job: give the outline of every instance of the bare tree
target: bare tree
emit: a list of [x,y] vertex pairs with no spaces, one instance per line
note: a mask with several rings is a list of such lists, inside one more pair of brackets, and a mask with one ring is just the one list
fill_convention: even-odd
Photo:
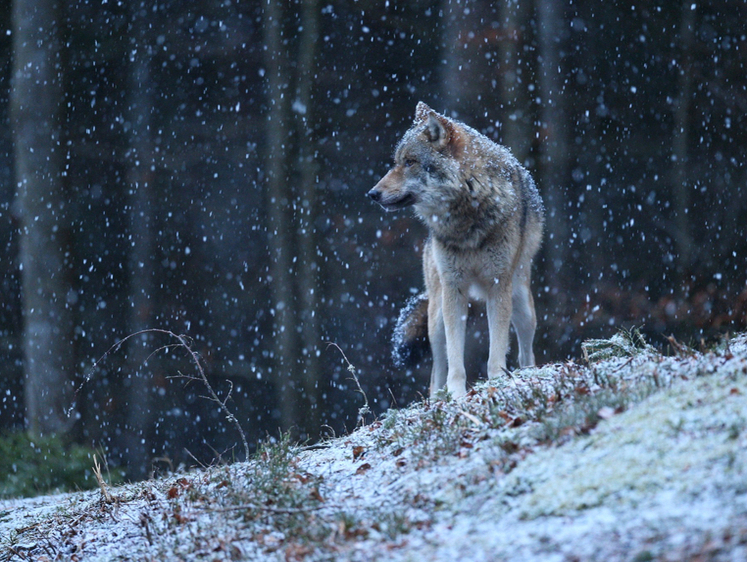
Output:
[[288,56],[284,44],[282,3],[268,2],[264,12],[264,21],[268,83],[268,105],[266,128],[266,189],[265,204],[267,211],[267,218],[270,260],[270,283],[274,318],[273,331],[273,359],[274,379],[279,391],[282,424],[286,430],[295,423],[297,404],[296,387],[298,383],[293,376],[297,349],[295,304],[293,292],[295,270],[293,257],[296,251],[293,245],[292,212],[293,196],[289,174],[287,153],[290,145],[290,98],[288,90],[289,66]]
[[566,219],[567,202],[565,192],[569,166],[568,113],[563,86],[565,75],[561,67],[560,55],[562,47],[564,19],[562,11],[563,2],[559,0],[538,0],[536,7],[538,18],[538,42],[539,46],[538,69],[538,83],[541,102],[540,107],[540,115],[543,143],[541,149],[541,187],[547,208],[545,246],[552,250],[547,254],[553,256],[547,264],[549,277],[557,282],[562,279],[561,272],[562,268],[567,265],[567,255],[569,234]]
[[532,140],[531,105],[528,89],[528,76],[524,74],[523,46],[524,42],[523,31],[529,19],[528,3],[509,0],[500,4],[499,10],[502,33],[498,45],[498,81],[499,97],[502,109],[501,115],[502,143],[509,148],[523,165],[529,155]]
[[127,170],[129,245],[129,298],[128,331],[142,334],[128,341],[127,431],[124,437],[131,477],[143,478],[148,468],[146,433],[153,423],[155,414],[152,399],[153,390],[152,375],[146,363],[152,348],[149,343],[152,334],[144,331],[153,328],[154,255],[155,246],[154,235],[153,199],[152,195],[154,175],[153,143],[151,125],[153,106],[150,47],[147,38],[149,23],[146,11],[135,6],[131,14],[131,28],[128,55],[127,91],[128,107],[127,129],[128,145],[126,162]]
[[309,0],[303,3],[300,17],[302,32],[297,43],[283,27],[291,19],[279,3],[269,2],[264,10],[266,55],[265,63],[268,68],[267,98],[269,103],[266,127],[266,201],[270,259],[270,283],[273,297],[274,325],[273,336],[274,378],[279,389],[282,425],[307,437],[319,428],[319,402],[320,398],[318,350],[319,346],[317,241],[314,232],[314,221],[316,217],[316,178],[313,149],[309,130],[313,106],[312,88],[318,26],[318,1]]
[[441,50],[443,63],[440,67],[441,98],[444,104],[444,108],[453,113],[469,101],[468,91],[471,85],[472,64],[463,35],[463,29],[474,22],[470,21],[475,18],[474,12],[464,13],[460,6],[448,0],[442,0],[441,9],[443,30],[441,36]]
[[675,103],[674,126],[672,145],[672,193],[675,215],[672,231],[678,258],[677,272],[682,278],[692,264],[692,249],[693,243],[688,212],[691,201],[690,192],[692,187],[688,181],[688,150],[690,119],[691,99],[693,92],[692,52],[695,35],[694,31],[696,10],[692,2],[682,1],[679,35],[680,54],[678,84],[678,95]]
[[310,430],[314,431],[321,426],[321,364],[319,360],[321,337],[319,315],[320,289],[319,278],[321,261],[318,254],[319,243],[314,222],[318,216],[317,185],[317,171],[313,133],[311,128],[314,122],[314,107],[313,88],[316,66],[316,54],[318,50],[319,24],[319,0],[304,0],[301,13],[303,30],[300,38],[297,71],[297,98],[299,110],[296,119],[299,148],[299,198],[300,202],[298,233],[301,258],[298,275],[301,310],[302,367],[301,371],[306,401],[309,407],[307,425]]
[[32,434],[66,433],[75,419],[65,416],[73,395],[72,378],[75,366],[72,346],[74,337],[74,317],[71,305],[76,298],[72,282],[69,221],[66,215],[69,211],[63,174],[64,150],[61,142],[64,100],[63,69],[61,54],[59,3],[53,0],[25,0],[13,2],[13,38],[14,60],[11,111],[14,134],[17,206],[21,227],[20,256],[22,267],[22,288],[23,296],[26,423]]

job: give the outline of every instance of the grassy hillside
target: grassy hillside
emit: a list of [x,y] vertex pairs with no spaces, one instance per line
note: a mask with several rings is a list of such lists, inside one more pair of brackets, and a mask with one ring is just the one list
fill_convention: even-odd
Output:
[[583,360],[516,371],[503,379],[481,382],[464,400],[425,402],[394,411],[347,436],[305,450],[284,440],[265,445],[253,461],[191,472],[161,480],[66,495],[0,502],[0,560],[479,560],[747,560],[747,335],[741,335],[708,352],[696,352],[673,342],[673,356],[663,356],[634,333],[621,333],[610,339],[585,343]]

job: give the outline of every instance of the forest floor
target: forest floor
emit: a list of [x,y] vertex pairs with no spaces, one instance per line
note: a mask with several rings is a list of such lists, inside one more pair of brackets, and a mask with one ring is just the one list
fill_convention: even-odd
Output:
[[483,560],[552,561],[747,560],[747,334],[739,335],[708,351],[696,351],[672,340],[672,354],[665,356],[645,343],[638,334],[622,332],[610,339],[585,342],[583,360],[519,370],[501,380],[481,382],[462,401],[436,400],[393,411],[345,436],[306,449],[282,440],[264,446],[253,461],[190,471],[166,478],[94,491],[0,502],[0,561],[229,560]]

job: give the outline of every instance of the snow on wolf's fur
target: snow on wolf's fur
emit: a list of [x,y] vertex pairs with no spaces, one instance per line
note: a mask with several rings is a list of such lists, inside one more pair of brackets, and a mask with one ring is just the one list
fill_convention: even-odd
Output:
[[411,367],[420,362],[428,351],[427,319],[428,295],[424,292],[410,298],[406,304],[401,310],[392,336],[392,356],[394,363],[397,367]]

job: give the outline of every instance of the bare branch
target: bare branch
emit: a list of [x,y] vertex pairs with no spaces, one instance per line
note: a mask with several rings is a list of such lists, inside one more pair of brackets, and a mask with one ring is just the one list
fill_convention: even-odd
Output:
[[365,425],[365,416],[371,413],[367,397],[364,390],[363,390],[358,378],[355,366],[350,363],[342,349],[334,342],[327,342],[328,347],[333,346],[339,351],[347,365],[347,370],[352,374],[352,380],[356,383],[358,392],[363,396],[364,404],[358,411],[358,426]]
[[75,406],[75,399],[83,387],[91,378],[94,371],[108,356],[116,351],[125,343],[132,338],[145,334],[162,334],[174,339],[179,343],[166,344],[158,348],[149,355],[146,362],[154,355],[160,352],[181,347],[186,351],[197,371],[198,376],[185,375],[181,374],[169,378],[184,378],[190,381],[197,380],[201,381],[208,390],[209,396],[202,397],[217,403],[228,421],[234,425],[241,438],[247,461],[250,456],[249,446],[244,432],[238,420],[228,408],[227,403],[233,390],[233,383],[229,380],[230,387],[225,399],[221,400],[213,388],[205,373],[198,355],[191,347],[193,340],[189,336],[177,334],[169,330],[150,328],[132,333],[118,341],[107,350],[102,357],[97,360],[89,371],[84,380],[75,391],[73,403],[67,411],[69,417]]

